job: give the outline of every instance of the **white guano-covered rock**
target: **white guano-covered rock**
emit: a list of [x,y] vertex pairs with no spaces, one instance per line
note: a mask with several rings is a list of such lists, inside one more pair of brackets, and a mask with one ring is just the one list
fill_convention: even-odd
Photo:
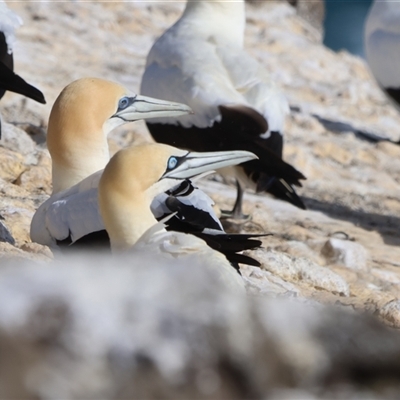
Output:
[[345,296],[348,296],[350,292],[348,283],[340,276],[326,267],[322,267],[307,259],[301,258],[291,257],[283,253],[279,253],[274,251],[267,251],[264,249],[257,249],[254,253],[257,259],[262,262],[263,268],[281,277],[286,280],[304,283],[318,289],[322,289]]
[[360,270],[367,270],[368,268],[367,264],[369,257],[368,253],[364,246],[352,241],[335,238],[330,238],[324,245],[322,248],[321,253],[326,259],[328,264],[341,264],[351,269]]
[[37,150],[35,143],[29,135],[23,130],[16,126],[12,124],[3,122],[2,127],[0,143],[1,146],[11,150],[16,151],[26,156],[35,154]]

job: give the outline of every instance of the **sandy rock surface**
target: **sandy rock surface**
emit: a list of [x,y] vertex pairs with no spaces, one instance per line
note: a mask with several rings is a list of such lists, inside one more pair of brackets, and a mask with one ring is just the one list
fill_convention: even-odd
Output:
[[[285,159],[306,175],[307,179],[299,192],[308,208],[306,212],[265,195],[245,194],[245,211],[253,216],[243,227],[231,223],[228,230],[249,232],[268,232],[274,234],[263,239],[264,248],[251,253],[263,264],[261,268],[244,267],[242,271],[250,293],[275,297],[295,297],[302,300],[327,304],[340,304],[349,309],[364,310],[379,316],[383,322],[396,328],[400,327],[400,234],[400,146],[394,143],[400,139],[400,114],[391,106],[370,76],[364,61],[345,53],[335,54],[321,45],[313,28],[298,17],[290,6],[283,3],[247,4],[246,47],[264,65],[289,99],[293,112],[287,121]],[[183,3],[167,2],[13,2],[8,5],[24,19],[24,25],[18,30],[15,51],[15,70],[44,92],[48,104],[44,106],[10,93],[1,100],[0,107],[3,123],[3,137],[0,143],[0,255],[4,258],[51,260],[53,256],[48,248],[30,242],[29,227],[33,213],[51,192],[51,162],[45,144],[47,121],[52,104],[62,88],[73,80],[85,76],[97,76],[120,82],[134,91],[138,90],[146,55],[156,37],[177,19],[183,7]],[[109,141],[113,152],[128,144],[151,140],[142,121],[114,131]],[[199,183],[222,209],[232,207],[235,189],[221,183],[217,177]]]

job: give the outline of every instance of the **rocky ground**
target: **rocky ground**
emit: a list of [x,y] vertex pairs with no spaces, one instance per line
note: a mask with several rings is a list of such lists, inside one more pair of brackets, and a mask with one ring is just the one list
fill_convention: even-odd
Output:
[[[229,229],[250,232],[269,232],[274,234],[263,240],[264,248],[252,253],[262,264],[261,268],[245,267],[242,271],[247,280],[249,292],[270,297],[295,297],[307,303],[336,304],[377,315],[385,324],[396,328],[400,327],[400,237],[398,230],[400,219],[400,148],[396,143],[400,138],[400,115],[388,102],[372,78],[364,61],[345,53],[336,54],[320,45],[318,32],[298,17],[290,6],[283,3],[266,2],[247,4],[246,47],[267,69],[288,97],[293,111],[287,122],[285,158],[308,177],[300,193],[309,210],[303,211],[264,195],[246,194],[245,210],[253,219],[240,228],[232,223]],[[45,133],[51,105],[62,88],[73,80],[85,76],[97,76],[120,82],[133,90],[138,90],[146,55],[156,37],[176,20],[184,3],[166,2],[70,2],[13,2],[8,5],[24,19],[24,26],[18,30],[15,52],[15,70],[44,92],[48,103],[44,106],[10,93],[1,100],[0,109],[3,120],[3,137],[0,143],[1,168],[0,173],[0,221],[4,226],[0,228],[0,253],[3,258],[42,260],[52,260],[52,255],[48,248],[29,242],[29,226],[33,213],[51,192],[51,162],[45,146]],[[139,122],[113,132],[110,141],[113,151],[125,145],[151,139],[143,123]],[[233,205],[235,190],[214,178],[200,183],[222,209]]]

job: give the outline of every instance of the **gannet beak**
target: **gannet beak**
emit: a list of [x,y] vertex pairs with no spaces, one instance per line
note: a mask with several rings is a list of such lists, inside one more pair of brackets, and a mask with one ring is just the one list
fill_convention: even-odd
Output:
[[259,158],[254,154],[247,151],[222,151],[220,152],[208,152],[200,153],[190,152],[182,157],[174,157],[177,161],[173,169],[166,171],[161,178],[184,179],[192,178],[206,172],[229,166],[232,166]]
[[130,97],[124,97],[122,103],[124,108],[119,107],[116,113],[111,117],[117,117],[126,121],[135,121],[141,119],[145,119],[162,117],[177,116],[193,113],[192,109],[188,106],[184,104],[167,101],[162,100],[140,95],[134,95]]

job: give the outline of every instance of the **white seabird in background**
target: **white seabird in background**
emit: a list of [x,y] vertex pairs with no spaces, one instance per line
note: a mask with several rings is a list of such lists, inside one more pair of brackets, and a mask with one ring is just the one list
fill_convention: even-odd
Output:
[[[97,187],[103,169],[109,161],[109,152],[107,140],[108,133],[116,127],[131,121],[155,116],[176,115],[187,113],[191,111],[189,107],[184,105],[133,94],[122,86],[106,80],[94,78],[85,78],[72,83],[63,90],[54,104],[50,116],[47,137],[47,143],[52,160],[53,195],[36,211],[31,224],[31,240],[55,248],[63,247],[72,248],[94,246],[109,247],[109,239],[98,210]],[[170,225],[185,231],[197,231],[204,236],[204,228],[211,228],[218,237],[216,245],[223,247],[228,245],[220,242],[227,239],[233,252],[232,247],[242,250],[258,246],[249,238],[255,235],[221,235],[222,227],[212,208],[213,202],[206,194],[195,188],[187,181],[179,182],[171,191],[156,198],[152,207],[155,216],[160,218],[177,211],[177,216],[171,219]],[[232,165],[256,158],[253,154],[243,151],[231,151],[208,154],[201,154],[202,159],[209,156],[214,168]],[[187,162],[191,159],[196,163],[197,154],[185,151]],[[153,168],[153,159],[148,159],[145,167],[149,169]],[[240,262],[233,253],[232,262]],[[180,218],[185,220],[174,222]],[[238,255],[239,259],[246,256]]]
[[400,2],[384,0],[375,0],[368,15],[365,26],[365,48],[367,60],[370,68],[374,76],[379,84],[391,98],[399,108],[400,106]]
[[182,17],[158,39],[149,52],[141,85],[141,94],[183,102],[193,108],[194,114],[172,118],[159,118],[148,122],[147,127],[156,141],[196,151],[245,150],[253,152],[259,159],[220,172],[226,176],[232,176],[236,179],[238,191],[234,210],[227,214],[237,218],[241,218],[243,188],[250,187],[258,192],[266,191],[301,208],[306,208],[294,190],[293,185],[301,186],[300,180],[305,178],[300,172],[282,160],[284,122],[289,110],[287,101],[277,89],[262,66],[243,49],[245,22],[245,1],[188,1]]
[[[224,256],[219,252],[213,250],[202,240],[190,234],[165,230],[164,225],[156,220],[151,210],[151,202],[158,195],[176,186],[177,182],[184,181],[213,168],[219,157],[214,157],[207,153],[203,156],[199,153],[193,158],[190,153],[166,145],[153,143],[123,149],[114,155],[106,167],[100,179],[98,190],[100,211],[107,231],[109,235],[113,252],[144,250],[148,253],[159,257],[164,263],[169,262],[173,259],[185,259],[189,269],[193,258],[200,259],[206,268],[210,268],[218,273],[220,277],[227,285],[235,287],[244,292],[244,283],[242,279]],[[148,160],[152,160],[151,167]]]

